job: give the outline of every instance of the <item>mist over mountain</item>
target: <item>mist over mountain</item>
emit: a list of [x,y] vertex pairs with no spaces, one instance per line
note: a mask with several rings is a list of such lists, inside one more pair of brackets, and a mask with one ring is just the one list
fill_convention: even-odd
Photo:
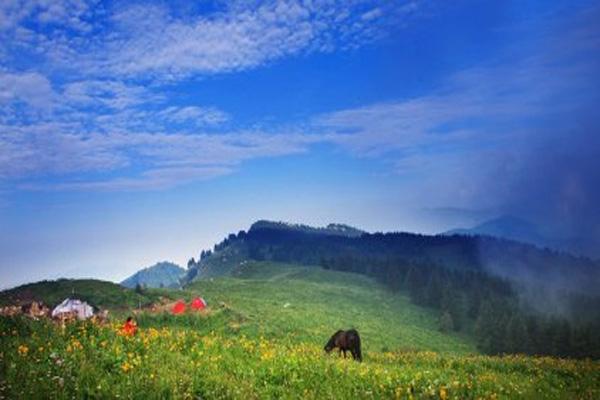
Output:
[[512,240],[532,244],[541,247],[545,247],[578,255],[597,258],[598,254],[597,250],[592,249],[588,246],[589,238],[568,236],[557,232],[547,233],[539,226],[522,218],[517,217],[510,215],[503,215],[496,218],[490,219],[476,225],[470,228],[458,228],[449,230],[442,233],[442,235],[463,235],[472,236],[483,235]]
[[180,288],[180,279],[185,275],[186,270],[171,262],[164,261],[143,269],[122,281],[120,284],[125,287],[134,288],[139,285],[143,287],[160,288],[160,287],[171,288]]
[[471,228],[460,228],[452,229],[442,233],[444,235],[485,235],[514,240],[546,247],[548,243],[548,239],[544,238],[535,225],[523,219],[508,215],[504,215],[483,222]]

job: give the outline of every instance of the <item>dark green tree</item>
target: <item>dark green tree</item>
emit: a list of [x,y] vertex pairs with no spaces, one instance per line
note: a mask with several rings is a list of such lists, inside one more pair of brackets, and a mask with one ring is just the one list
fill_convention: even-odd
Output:
[[144,291],[144,290],[143,286],[139,283],[137,283],[135,287],[135,292],[138,294],[142,295]]
[[439,326],[439,330],[442,332],[450,332],[454,330],[454,323],[451,314],[446,311],[441,314],[441,315],[438,322]]
[[527,352],[529,339],[525,323],[520,313],[516,312],[509,319],[505,341],[506,351],[510,353],[522,353]]

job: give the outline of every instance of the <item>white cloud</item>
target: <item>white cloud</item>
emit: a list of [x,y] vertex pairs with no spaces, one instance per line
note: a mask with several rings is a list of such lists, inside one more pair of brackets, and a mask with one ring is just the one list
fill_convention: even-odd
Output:
[[23,178],[44,174],[53,175],[66,175],[89,171],[104,171],[113,170],[118,167],[125,167],[128,163],[128,159],[122,154],[118,153],[102,139],[102,135],[83,135],[70,132],[73,128],[70,124],[50,123],[41,123],[36,125],[18,126],[0,126],[0,178],[10,179]]
[[[230,172],[243,161],[256,158],[280,156],[304,151],[320,138],[295,132],[277,134],[260,131],[236,131],[228,132],[221,127],[218,134],[210,134],[199,131],[202,127],[214,127],[228,121],[230,115],[214,107],[190,105],[164,107],[164,98],[154,87],[145,87],[113,80],[86,80],[71,82],[53,90],[48,79],[37,73],[14,73],[2,72],[0,76],[0,144],[0,180],[25,182],[42,177],[55,177],[65,181],[48,187],[52,188],[124,189],[161,188],[194,180],[218,176]],[[28,111],[44,106],[45,113],[21,115],[22,108]],[[23,184],[22,188],[41,188],[31,182]],[[108,174],[117,174],[117,178],[101,177]],[[132,176],[132,170],[138,171],[138,176]]]
[[16,101],[23,102],[36,109],[48,109],[52,103],[53,99],[53,91],[50,81],[44,76],[36,72],[14,73],[4,72],[0,71],[0,104],[4,105],[11,102]]
[[121,177],[109,179],[92,181],[69,181],[56,184],[35,184],[27,183],[20,186],[20,189],[31,190],[70,190],[119,191],[156,190],[166,189],[186,183],[210,179],[229,174],[233,172],[233,168],[224,166],[205,166],[201,167],[176,167],[151,169],[143,172],[140,176],[134,177]]
[[160,22],[149,31],[141,32],[137,23],[137,17],[124,23],[125,45],[118,44],[122,50],[117,54],[111,50],[112,69],[128,75],[144,72],[158,72],[176,76],[192,73],[209,74],[247,69],[287,55],[293,55],[306,48],[318,37],[323,25],[311,18],[310,10],[294,2],[283,2],[264,5],[255,9],[214,17],[201,17],[190,22],[168,19]]
[[[578,42],[580,48],[576,50],[564,48],[562,54],[555,52],[550,56],[544,53],[532,54],[525,58],[517,61],[511,58],[503,58],[487,65],[462,70],[449,77],[436,91],[425,95],[398,101],[393,101],[333,112],[316,117],[313,122],[316,127],[338,134],[334,137],[335,142],[360,156],[375,156],[395,152],[411,158],[415,152],[422,152],[417,159],[421,160],[429,154],[439,156],[440,152],[454,152],[460,155],[461,143],[473,148],[508,139],[517,140],[539,133],[530,127],[542,118],[554,121],[554,125],[568,125],[574,120],[565,117],[576,115],[600,96],[589,84],[594,81],[600,63],[600,59],[580,58],[581,50],[589,47]],[[407,170],[407,166],[418,163],[403,163],[402,170]]]
[[214,107],[205,107],[191,106],[181,107],[171,106],[157,113],[157,116],[161,118],[165,118],[166,120],[178,123],[191,122],[198,126],[210,125],[209,126],[221,124],[229,120],[229,115],[226,113]]
[[[566,87],[571,91],[586,83],[593,68],[574,67],[571,63],[549,66],[536,56],[521,63],[505,63],[470,69],[458,73],[435,93],[406,100],[376,104],[320,115],[303,128],[277,134],[258,131],[237,131],[212,134],[197,132],[202,126],[217,125],[227,121],[229,115],[211,106],[171,106],[153,111],[139,106],[146,100],[160,105],[160,97],[154,98],[150,89],[114,82],[83,81],[65,85],[59,111],[49,119],[30,124],[6,124],[0,127],[0,175],[7,177],[33,177],[42,174],[72,177],[85,172],[104,173],[117,170],[121,178],[58,185],[63,188],[135,188],[162,187],[191,180],[194,175],[200,179],[230,172],[246,160],[287,155],[307,151],[313,143],[329,143],[347,149],[358,156],[383,156],[396,172],[404,174],[427,171],[431,176],[459,175],[467,158],[480,165],[484,160],[476,154],[497,141],[516,140],[527,135],[526,122],[543,115],[562,114],[576,104],[570,96],[563,96],[563,101],[556,101],[556,96],[564,93]],[[110,108],[109,112],[100,111],[79,113],[71,104],[98,105]],[[194,123],[198,128],[187,131],[163,129],[171,123]],[[550,83],[541,78],[552,73],[562,77]],[[127,172],[130,166],[142,171],[136,179]],[[511,127],[517,121],[523,129],[517,131]],[[488,160],[506,155],[488,154]],[[312,130],[314,134],[304,134],[302,130]],[[13,95],[4,95],[6,99],[14,99]]]
[[[56,176],[67,182],[71,179],[79,179],[87,173],[102,174],[118,172],[118,178],[96,180],[88,177],[85,182],[52,184],[47,188],[125,188],[160,188],[187,182],[194,179],[204,179],[231,172],[233,168],[246,160],[287,155],[307,151],[310,145],[323,140],[320,136],[297,133],[278,134],[248,131],[215,134],[153,133],[134,132],[78,133],[77,127],[69,124],[41,123],[19,127],[0,126],[0,178],[26,180],[42,176],[47,177]],[[128,167],[143,171],[139,178],[132,177]],[[27,184],[23,188],[41,187]]]
[[[193,75],[206,75],[251,69],[289,56],[357,47],[374,39],[403,11],[385,1],[354,0],[345,2],[311,1],[230,2],[214,12],[179,14],[165,4],[133,4],[121,9],[93,1],[6,0],[0,4],[0,103],[0,178],[12,180],[25,180],[43,176],[80,179],[83,174],[117,173],[121,178],[76,183],[80,188],[164,186],[167,180],[181,181],[229,172],[243,161],[261,157],[271,157],[307,151],[312,143],[328,141],[329,134],[307,135],[298,130],[279,133],[239,130],[227,133],[228,113],[210,105],[196,104],[169,105],[163,93],[165,79],[177,79]],[[22,59],[35,61],[37,71],[24,72],[16,67]],[[220,129],[220,135],[203,133],[202,128]],[[129,169],[140,171],[137,178],[130,176]],[[50,76],[61,78],[51,83]]]
[[[327,143],[349,150],[353,155],[382,157],[397,172],[407,175],[417,170],[456,170],[465,165],[463,157],[498,141],[517,138],[525,133],[528,121],[542,116],[563,115],[592,91],[586,86],[598,65],[598,60],[578,62],[579,53],[598,48],[598,29],[580,29],[563,41],[579,45],[567,46],[554,36],[548,36],[538,48],[545,49],[518,59],[506,56],[486,65],[467,69],[452,76],[438,90],[418,97],[368,105],[324,114],[289,132],[228,130],[230,114],[209,105],[189,104],[168,105],[159,81],[147,86],[121,77],[81,79],[76,73],[65,84],[53,86],[45,76],[37,72],[0,72],[0,176],[9,179],[31,179],[43,175],[79,180],[87,173],[101,174],[116,173],[120,178],[95,178],[61,186],[82,188],[165,187],[168,180],[175,184],[231,172],[245,161],[263,157],[273,157],[308,151],[313,143]],[[334,2],[299,3],[289,1],[234,6],[209,15],[176,18],[166,9],[154,6],[133,6],[112,17],[114,30],[104,43],[84,46],[86,50],[99,50],[99,55],[85,64],[73,63],[84,72],[117,71],[126,75],[167,74],[178,77],[194,74],[212,74],[251,68],[286,56],[361,44],[377,35],[372,21],[386,20],[387,5],[347,1],[341,5]],[[18,112],[23,104],[32,109],[47,109],[43,116],[20,118]],[[65,63],[71,61],[72,43],[68,40],[57,47],[67,55]],[[405,12],[414,12],[414,3],[405,3]],[[519,123],[520,131],[511,126]]]
[[120,81],[112,80],[84,80],[68,83],[63,89],[62,100],[75,107],[101,106],[119,110],[144,103],[158,101],[162,97],[141,86],[137,85],[126,84]]
[[[40,1],[8,1],[0,10],[0,50],[11,56],[18,54],[11,49],[24,49],[41,58],[47,68],[59,68],[83,77],[106,77],[109,73],[135,78],[151,76],[162,79],[177,79],[192,75],[206,75],[251,69],[286,57],[313,52],[323,52],[358,47],[379,37],[387,30],[395,26],[398,19],[406,18],[413,12],[403,7],[414,2],[396,4],[380,0],[324,1],[309,2],[294,0],[259,2],[231,2],[214,12],[180,15],[166,4],[134,4],[118,10],[116,6],[106,9],[101,3],[63,0],[50,2]],[[43,29],[47,25],[52,25],[52,30]]]
[[376,8],[364,13],[361,15],[361,19],[367,21],[379,18],[383,15],[383,13],[380,8]]
[[42,25],[54,24],[74,29],[84,30],[90,28],[85,20],[86,15],[96,2],[94,1],[72,0],[59,0],[55,1],[41,0],[3,0],[0,4],[0,30],[6,30],[25,23],[38,23]]

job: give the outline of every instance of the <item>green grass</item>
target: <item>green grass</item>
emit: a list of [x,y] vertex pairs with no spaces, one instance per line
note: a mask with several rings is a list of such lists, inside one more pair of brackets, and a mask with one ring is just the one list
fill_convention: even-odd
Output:
[[277,339],[292,338],[297,341],[318,344],[322,344],[338,329],[356,328],[361,334],[364,348],[377,351],[402,349],[427,350],[462,353],[475,351],[473,342],[465,336],[441,334],[437,328],[437,313],[413,305],[406,296],[391,294],[380,285],[362,275],[329,271],[316,267],[298,267],[267,263],[248,263],[234,271],[231,277],[224,277],[212,280],[197,281],[188,286],[182,294],[187,299],[198,293],[203,296],[214,306],[223,303],[237,313],[240,333]]
[[[30,399],[43,398],[135,398],[144,399],[177,398],[226,399],[303,398],[311,399],[332,398],[424,398],[429,399],[510,398],[543,399],[600,398],[600,363],[588,360],[580,361],[520,356],[490,357],[477,354],[472,342],[466,336],[441,334],[437,329],[437,316],[429,310],[413,306],[404,295],[392,295],[375,282],[363,276],[312,268],[266,263],[247,263],[235,269],[231,276],[195,282],[182,291],[148,290],[148,298],[166,296],[188,300],[199,294],[209,301],[208,312],[174,316],[168,313],[143,313],[136,315],[141,331],[134,338],[119,335],[120,321],[104,326],[87,323],[75,323],[64,328],[46,321],[35,321],[24,318],[0,318],[0,398]],[[360,363],[323,352],[323,344],[336,329],[356,327],[362,335],[364,362]],[[112,315],[125,316],[126,309]]]
[[76,323],[63,329],[49,323],[0,318],[0,398],[21,399],[123,398],[142,399],[186,398],[219,399],[321,399],[325,398],[362,399],[398,398],[407,399],[492,399],[499,398],[548,399],[597,399],[600,394],[600,364],[596,362],[517,356],[499,357],[403,351],[397,352],[367,351],[362,363],[323,353],[321,346],[305,343],[217,333],[205,334],[191,328],[141,329],[136,337],[123,337],[118,334],[118,327]]

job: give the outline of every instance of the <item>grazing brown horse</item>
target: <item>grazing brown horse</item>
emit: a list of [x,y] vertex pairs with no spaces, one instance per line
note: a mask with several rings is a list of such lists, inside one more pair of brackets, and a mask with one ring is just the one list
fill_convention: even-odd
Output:
[[337,347],[339,349],[339,353],[344,355],[346,359],[346,351],[350,351],[354,360],[362,361],[361,346],[360,337],[358,333],[355,329],[352,329],[347,331],[339,330],[331,337],[323,349],[328,353]]

